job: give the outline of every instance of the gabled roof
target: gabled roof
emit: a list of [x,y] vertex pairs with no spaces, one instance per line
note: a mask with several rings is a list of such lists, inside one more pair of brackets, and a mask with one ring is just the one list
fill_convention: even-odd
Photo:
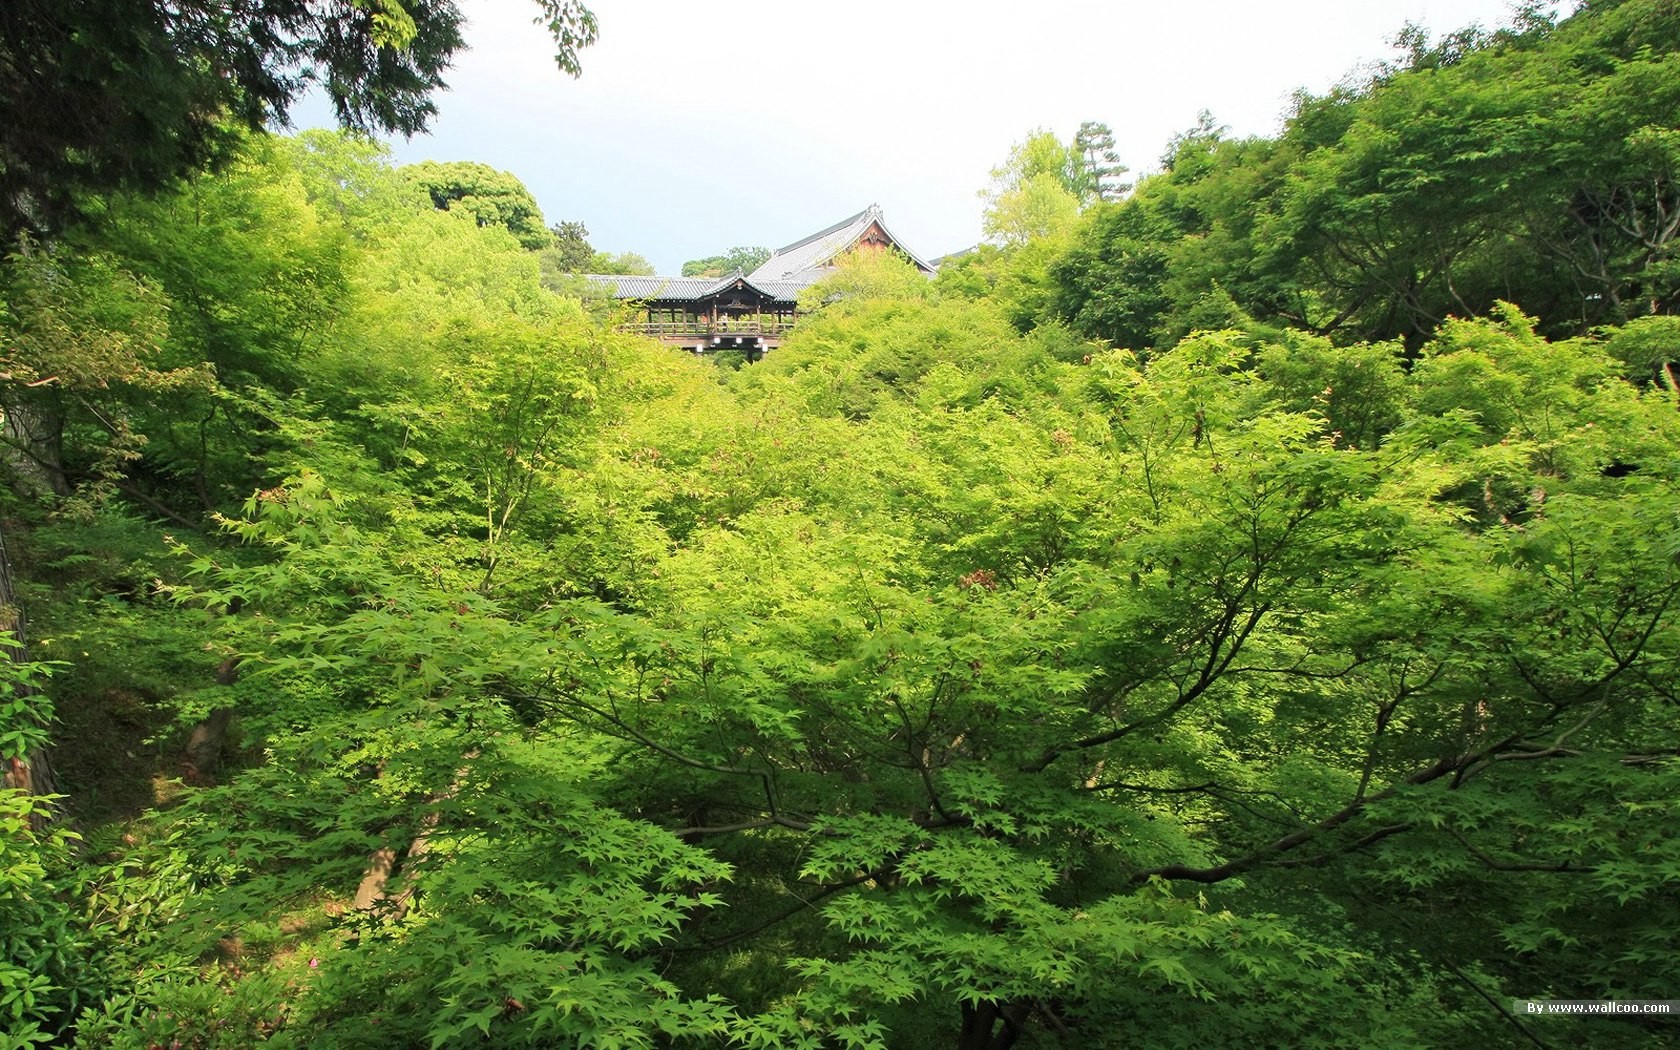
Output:
[[822,268],[832,265],[836,258],[856,244],[872,225],[878,225],[887,238],[917,266],[930,274],[934,269],[905,248],[900,240],[885,227],[879,205],[873,203],[863,211],[828,228],[775,251],[768,260],[748,275],[754,283],[803,278],[803,284],[808,284],[819,275]]

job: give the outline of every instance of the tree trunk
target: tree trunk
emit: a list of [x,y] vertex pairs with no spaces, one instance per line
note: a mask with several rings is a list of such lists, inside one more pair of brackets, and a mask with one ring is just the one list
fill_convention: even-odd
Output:
[[195,726],[185,748],[184,777],[189,783],[202,786],[214,785],[220,766],[227,733],[233,713],[231,708],[219,708]]
[[[0,631],[8,631],[19,645],[5,648],[3,659],[22,662],[27,660],[25,616],[16,596],[9,554],[5,541],[4,523],[0,523]],[[0,786],[20,789],[28,795],[48,795],[57,793],[58,786],[48,750],[39,748],[23,758],[15,758],[7,762],[0,781]],[[38,810],[36,819],[43,824],[47,819],[46,810]]]
[[429,838],[438,821],[438,814],[434,811],[424,817],[419,831],[401,855],[387,846],[376,850],[370,857],[368,866],[355,894],[353,906],[356,910],[367,911],[388,900],[393,901],[394,917],[401,920],[411,906],[414,887],[413,881],[393,898],[386,890],[392,876],[423,856],[429,850]]
[[[386,891],[389,881],[393,875],[425,855],[429,850],[429,839],[439,821],[439,814],[434,808],[423,816],[417,833],[401,855],[387,846],[373,852],[354,897],[353,906],[356,910],[367,911],[389,899],[394,901],[395,917],[399,919],[405,916],[411,904],[415,888],[412,878],[405,889],[393,899]],[[429,804],[433,805],[453,798],[469,771],[464,765],[456,773],[449,788],[431,797]],[[479,751],[475,749],[462,756],[467,763],[477,757]]]
[[[191,783],[202,785],[213,784],[220,767],[233,712],[232,707],[217,708],[195,726],[185,748],[184,763],[185,778]],[[229,658],[220,665],[215,676],[218,685],[228,686],[237,681],[239,672],[236,658]]]
[[989,1000],[973,1004],[964,1003],[961,1007],[961,1025],[955,1050],[1010,1050],[1020,1038],[1031,1008],[1020,1002],[1000,1003]]
[[6,405],[0,411],[0,430],[19,488],[28,496],[61,498],[70,494],[71,488],[63,466],[64,412],[57,406],[37,402]]
[[359,911],[367,911],[386,898],[385,888],[396,867],[396,852],[389,848],[380,848],[372,854],[367,868],[355,894],[352,906]]

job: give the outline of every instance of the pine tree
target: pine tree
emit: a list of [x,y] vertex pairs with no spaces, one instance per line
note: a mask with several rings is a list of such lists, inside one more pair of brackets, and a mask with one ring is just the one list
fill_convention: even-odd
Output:
[[1106,201],[1118,200],[1132,188],[1123,178],[1130,168],[1120,163],[1112,130],[1105,122],[1084,121],[1075,136],[1075,146],[1084,161],[1091,191],[1098,199]]

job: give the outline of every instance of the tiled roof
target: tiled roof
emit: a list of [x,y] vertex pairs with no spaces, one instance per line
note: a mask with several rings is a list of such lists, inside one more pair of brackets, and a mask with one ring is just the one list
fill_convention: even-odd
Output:
[[708,290],[719,283],[717,278],[697,277],[673,277],[630,275],[604,275],[588,274],[583,277],[590,282],[610,289],[615,298],[638,299],[692,300],[704,297]]
[[930,272],[933,268],[905,249],[899,240],[887,230],[878,205],[872,204],[863,211],[826,229],[779,249],[748,277],[755,283],[792,279],[803,279],[806,285],[816,278],[804,279],[806,273],[817,270],[816,275],[857,242],[873,223],[878,223],[889,239],[919,267]]
[[792,303],[802,289],[823,275],[820,271],[813,271],[784,280],[756,280],[737,271],[721,278],[707,277],[671,277],[631,275],[583,275],[585,279],[610,291],[614,298],[671,301],[699,301],[727,290],[740,279],[770,299]]
[[825,275],[820,271],[807,271],[807,272],[785,280],[748,279],[750,284],[776,299],[791,301],[797,298],[800,291]]

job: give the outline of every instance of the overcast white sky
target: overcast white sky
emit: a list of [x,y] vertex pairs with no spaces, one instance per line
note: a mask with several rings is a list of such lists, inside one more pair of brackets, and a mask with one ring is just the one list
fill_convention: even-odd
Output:
[[[1511,0],[1110,0],[855,0],[818,4],[796,0],[588,0],[601,22],[601,42],[582,53],[583,77],[575,81],[556,71],[547,33],[531,23],[538,7],[527,0],[462,0],[469,50],[459,56],[430,135],[393,143],[398,161],[475,160],[512,172],[529,186],[550,222],[582,220],[598,249],[638,251],[671,274],[687,259],[717,254],[735,245],[781,246],[879,202],[893,231],[915,252],[929,258],[971,245],[980,238],[980,190],[1016,141],[1038,126],[1070,138],[1084,119],[1111,125],[1122,160],[1137,172],[1153,168],[1171,136],[1191,126],[1204,107],[1237,135],[1274,133],[1295,89],[1323,92],[1357,68],[1393,55],[1388,43],[1408,19],[1441,33],[1475,22],[1490,28],[1507,20]],[[323,111],[307,106],[294,115],[306,126]]]

